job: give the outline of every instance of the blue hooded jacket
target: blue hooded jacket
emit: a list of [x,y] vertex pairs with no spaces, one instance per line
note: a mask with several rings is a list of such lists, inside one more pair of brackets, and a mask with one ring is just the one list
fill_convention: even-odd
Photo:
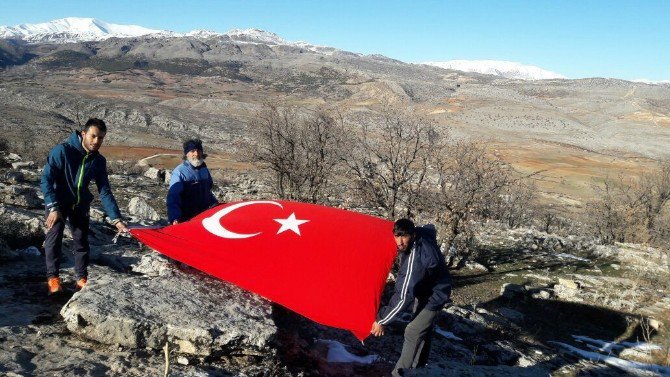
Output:
[[380,310],[377,317],[377,322],[382,325],[386,324],[398,318],[398,314],[403,312],[413,303],[415,298],[425,302],[426,310],[438,311],[442,309],[446,303],[450,302],[451,288],[451,279],[444,259],[436,242],[436,232],[435,227],[416,227],[416,235],[410,252],[406,252],[401,255],[400,267],[395,286],[394,293],[388,305]]
[[44,195],[44,201],[47,209],[55,208],[60,209],[89,208],[94,197],[88,188],[91,180],[95,180],[103,207],[106,213],[113,221],[121,219],[120,211],[111,190],[107,172],[106,159],[96,151],[88,153],[83,149],[81,136],[77,132],[73,132],[66,141],[53,147],[49,155],[41,179],[41,189]]
[[171,223],[175,220],[182,222],[188,220],[219,202],[212,193],[213,181],[208,169],[204,163],[197,168],[193,167],[190,162],[185,161],[173,170],[168,191],[167,202],[168,221]]

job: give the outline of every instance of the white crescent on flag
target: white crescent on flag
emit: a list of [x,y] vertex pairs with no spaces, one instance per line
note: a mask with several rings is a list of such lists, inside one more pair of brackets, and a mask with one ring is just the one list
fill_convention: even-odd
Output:
[[256,236],[262,233],[261,232],[250,234],[242,234],[233,232],[228,230],[221,225],[220,221],[223,217],[239,208],[252,205],[261,204],[272,204],[283,208],[280,203],[273,201],[250,201],[246,202],[241,202],[224,208],[213,214],[213,215],[202,220],[202,224],[207,231],[222,238],[233,239],[243,239]]

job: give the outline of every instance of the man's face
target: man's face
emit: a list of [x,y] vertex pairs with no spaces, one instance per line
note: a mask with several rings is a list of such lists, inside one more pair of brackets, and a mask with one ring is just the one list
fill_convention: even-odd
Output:
[[186,156],[188,160],[202,159],[203,153],[201,150],[197,149],[193,149],[193,150],[187,152]]
[[400,252],[404,252],[408,251],[408,249],[412,241],[412,235],[394,235],[395,243],[396,241],[397,251]]
[[100,131],[98,127],[92,126],[86,131],[81,132],[83,144],[86,150],[90,152],[97,151],[102,144],[105,136],[105,132]]

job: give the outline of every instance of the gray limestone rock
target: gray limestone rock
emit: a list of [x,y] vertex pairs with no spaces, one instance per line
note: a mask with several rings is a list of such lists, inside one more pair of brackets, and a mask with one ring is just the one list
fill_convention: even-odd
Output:
[[486,344],[482,346],[483,350],[494,360],[496,364],[508,365],[512,365],[516,364],[518,360],[521,355],[515,350],[513,345],[509,342],[503,341],[497,341],[490,344]]
[[145,171],[143,175],[146,177],[158,182],[164,182],[165,178],[165,170],[163,169],[159,169],[152,167],[151,167]]
[[0,201],[6,204],[29,208],[41,208],[43,205],[43,200],[38,195],[39,190],[34,187],[12,184],[14,185],[4,185],[0,184]]
[[160,220],[160,216],[155,209],[148,204],[145,200],[139,197],[134,197],[130,199],[128,206],[128,213],[131,215],[136,216],[143,220],[148,220],[155,221]]
[[270,303],[263,299],[227,283],[210,278],[190,269],[183,270],[165,260],[159,261],[147,257],[136,271],[154,272],[146,275],[120,275],[104,268],[96,268],[91,275],[88,285],[73,297],[63,308],[61,312],[69,330],[87,338],[106,344],[119,345],[127,347],[161,349],[167,341],[179,352],[205,356],[233,351],[250,354],[272,352],[271,342],[277,331],[272,319]]
[[523,297],[526,294],[527,290],[525,286],[510,283],[506,283],[501,286],[500,294],[501,296],[514,299],[515,298]]
[[35,162],[31,161],[21,161],[17,162],[13,162],[12,164],[12,168],[16,170],[26,168],[30,169],[36,167]]
[[518,323],[522,322],[524,320],[525,316],[520,312],[510,308],[503,307],[499,309],[498,308],[498,313],[505,318],[513,322]]
[[581,284],[579,282],[572,280],[562,278],[558,278],[558,285],[562,286],[569,289],[577,290],[581,288]]
[[21,156],[17,155],[19,154],[11,153],[12,152],[8,153],[6,157],[5,157],[7,161],[15,162],[20,161],[22,160]]
[[32,245],[40,245],[44,238],[44,215],[35,213],[27,210],[0,204],[0,234],[10,246],[15,248],[24,247]]
[[5,180],[11,183],[20,183],[24,181],[25,179],[25,175],[23,172],[19,171],[7,171],[4,176]]
[[552,297],[552,293],[549,291],[545,289],[532,293],[532,298],[537,299],[541,299],[546,300],[551,298]]

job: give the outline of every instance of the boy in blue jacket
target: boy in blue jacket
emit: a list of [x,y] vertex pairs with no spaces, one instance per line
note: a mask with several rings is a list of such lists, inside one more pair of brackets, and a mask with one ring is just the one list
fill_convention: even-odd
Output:
[[128,232],[127,227],[121,219],[121,215],[109,183],[106,160],[98,151],[103,142],[107,130],[104,121],[96,118],[90,118],[81,132],[73,132],[66,141],[55,146],[49,154],[41,179],[41,189],[44,195],[46,223],[47,229],[45,244],[46,264],[49,292],[51,294],[62,291],[61,281],[59,277],[59,267],[62,254],[62,243],[65,221],[69,220],[72,233],[74,247],[73,252],[75,258],[76,288],[81,289],[87,282],[88,276],[87,271],[90,250],[88,238],[89,230],[90,207],[93,197],[88,187],[91,180],[95,180],[103,207],[107,215],[120,232]]
[[374,336],[380,336],[384,334],[384,326],[400,317],[399,314],[413,305],[412,319],[405,329],[404,340],[401,355],[394,368],[392,376],[401,376],[403,370],[425,366],[428,358],[433,329],[438,312],[450,301],[451,287],[451,279],[445,262],[436,241],[436,231],[434,227],[415,227],[412,221],[408,219],[401,219],[395,222],[393,232],[400,260],[400,267],[395,286],[394,293],[388,305],[380,310],[371,331]]

